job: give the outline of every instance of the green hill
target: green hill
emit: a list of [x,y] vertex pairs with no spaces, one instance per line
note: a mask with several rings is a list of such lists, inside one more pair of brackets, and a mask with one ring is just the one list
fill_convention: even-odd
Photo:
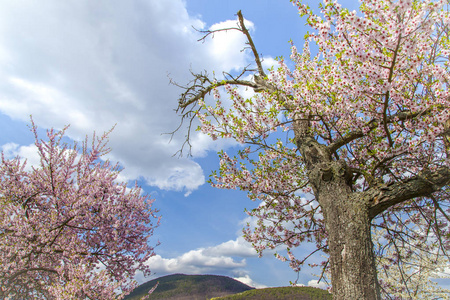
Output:
[[242,293],[216,298],[212,298],[215,300],[257,300],[261,299],[270,300],[280,299],[287,300],[332,300],[332,295],[326,291],[318,288],[310,287],[278,287],[276,288],[270,288],[250,290]]
[[129,295],[124,300],[138,300],[143,296],[153,287],[159,282],[158,286],[149,299],[199,300],[210,299],[213,297],[219,297],[243,292],[254,288],[248,286],[241,282],[225,276],[207,275],[193,275],[175,274],[158,278],[150,281],[139,286]]

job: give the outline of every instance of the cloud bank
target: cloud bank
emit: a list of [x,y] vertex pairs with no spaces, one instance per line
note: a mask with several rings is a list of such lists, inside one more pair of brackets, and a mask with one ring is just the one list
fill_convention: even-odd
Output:
[[[195,249],[173,258],[164,258],[160,255],[156,255],[150,258],[147,262],[151,269],[153,274],[158,277],[170,274],[178,273],[189,274],[218,274],[232,277],[252,286],[256,286],[261,287],[261,285],[252,281],[246,269],[246,258],[258,256],[250,244],[245,241],[241,236],[235,240],[231,240],[212,247]],[[137,274],[136,280],[140,283],[150,280],[143,277],[142,274]]]
[[[129,179],[144,179],[148,184],[167,190],[185,191],[187,195],[205,182],[203,171],[197,163],[187,158],[178,159],[172,155],[181,148],[185,133],[176,134],[169,144],[171,136],[163,134],[177,129],[180,119],[173,110],[177,105],[178,97],[182,90],[169,83],[171,78],[183,85],[190,80],[190,68],[195,72],[203,70],[231,71],[248,62],[251,57],[240,49],[244,49],[244,36],[236,32],[219,33],[202,43],[197,41],[203,35],[192,28],[207,29],[202,20],[187,13],[185,0],[155,1],[134,0],[126,1],[52,0],[41,3],[30,0],[1,2],[0,17],[0,111],[13,119],[28,122],[31,114],[38,126],[45,128],[61,128],[67,124],[71,125],[68,135],[74,139],[80,139],[96,130],[101,133],[118,124],[110,137],[110,145],[113,150],[110,159],[120,161],[125,168],[122,175]],[[205,150],[216,148],[210,140],[193,133],[194,155],[205,155]],[[229,20],[213,25],[212,29],[228,26],[235,26],[236,20]]]

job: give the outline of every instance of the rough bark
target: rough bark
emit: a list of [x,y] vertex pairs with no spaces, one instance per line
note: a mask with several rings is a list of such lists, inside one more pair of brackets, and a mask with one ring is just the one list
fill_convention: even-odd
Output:
[[328,246],[330,258],[331,273],[334,299],[381,299],[377,278],[370,227],[371,222],[368,203],[365,199],[357,194],[353,194],[346,178],[346,166],[341,162],[330,162],[316,165],[311,172],[310,180],[313,184],[316,197],[320,204],[323,212],[328,239]]
[[308,135],[308,120],[294,122],[294,131],[296,135],[297,145],[309,172],[309,179],[313,187],[314,193],[322,209],[328,238],[328,246],[330,258],[331,274],[334,299],[361,299],[376,300],[381,299],[378,283],[370,229],[371,219],[369,211],[370,201],[362,195],[352,192],[349,182],[349,170],[343,161],[332,161],[329,149],[319,143],[312,137]]
[[322,189],[320,200],[326,220],[326,228],[328,235],[329,252],[331,264],[331,271],[334,299],[381,299],[378,283],[370,229],[370,220],[367,208],[364,202],[359,199],[353,199],[344,191],[340,191],[344,188],[337,180],[329,184],[333,188],[329,190]]
[[351,194],[349,186],[345,183],[345,179],[336,172],[334,172],[339,170],[339,164],[334,162],[333,177],[330,181],[319,180],[315,182],[319,185],[317,191],[318,199],[323,211],[328,237],[328,242],[333,290],[334,299],[381,299],[376,272],[370,228],[370,218],[367,204],[363,199],[355,197]]

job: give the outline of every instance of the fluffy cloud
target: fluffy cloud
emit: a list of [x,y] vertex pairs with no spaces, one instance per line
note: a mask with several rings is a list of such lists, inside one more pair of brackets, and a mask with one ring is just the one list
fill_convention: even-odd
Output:
[[[192,28],[204,29],[205,25],[199,18],[189,16],[183,0],[163,1],[91,1],[87,0],[47,1],[43,4],[30,0],[18,0],[0,3],[0,111],[14,119],[28,122],[30,113],[38,126],[62,128],[65,124],[72,124],[68,134],[71,138],[80,139],[96,130],[101,133],[118,124],[110,137],[110,146],[114,149],[110,158],[120,161],[125,168],[123,175],[129,179],[143,178],[150,184],[164,189],[183,190],[188,194],[206,181],[201,167],[192,160],[172,157],[184,140],[184,132],[174,136],[169,145],[170,135],[162,134],[176,130],[180,119],[174,112],[181,89],[169,83],[169,77],[182,84],[188,82],[190,77],[189,70],[230,71],[242,65],[246,65],[250,58],[248,54],[240,51],[244,46],[244,36],[235,31],[218,33],[203,44],[196,41],[203,35]],[[205,155],[205,150],[214,148],[209,140],[195,133],[193,137],[194,154]],[[236,19],[213,25],[211,29],[236,25]],[[254,26],[248,21],[249,29]]]
[[206,248],[203,252],[207,255],[218,256],[228,256],[249,257],[253,257],[257,256],[257,253],[253,247],[240,236],[235,240],[231,240],[218,245],[213,247]]
[[241,275],[241,269],[246,266],[245,260],[237,261],[230,257],[220,256],[209,256],[204,253],[202,249],[192,250],[178,257],[169,259],[156,255],[150,259],[149,258],[148,264],[156,274],[161,273],[167,274],[174,273],[197,274],[202,274],[214,272],[236,273]]
[[323,280],[319,282],[317,281],[319,280],[310,280],[307,285],[313,287],[324,289],[327,289],[328,287],[328,286]]
[[[240,237],[235,240],[231,240],[215,246],[211,247],[192,250],[174,258],[164,258],[160,255],[156,255],[149,259],[147,263],[155,275],[159,277],[168,274],[178,273],[189,274],[219,274],[233,277],[247,284],[249,283],[253,286],[262,287],[251,280],[248,273],[245,269],[247,265],[245,257],[253,257],[257,256],[256,252],[249,243],[248,243]],[[135,279],[140,283],[149,279],[143,278],[142,274],[138,274]]]
[[38,166],[40,163],[40,158],[37,147],[33,144],[26,146],[20,146],[14,143],[8,143],[0,147],[6,159],[10,159],[14,158],[18,156],[22,158],[22,162],[26,159],[26,170],[30,171],[32,166]]
[[[244,35],[237,30],[232,29],[230,30],[217,32],[212,35],[210,39],[206,39],[205,43],[209,49],[209,52],[222,58],[222,63],[219,64],[220,70],[240,70],[242,66],[246,66],[252,59],[249,52],[246,51],[242,52],[245,46],[246,39]],[[212,31],[227,28],[238,28],[238,20],[228,20],[213,25],[208,29]],[[254,24],[246,19],[245,21],[245,25],[251,32],[254,28]]]
[[253,281],[249,276],[250,275],[246,275],[242,277],[236,277],[233,279],[240,281],[249,286],[257,288],[265,288],[268,286],[263,285]]

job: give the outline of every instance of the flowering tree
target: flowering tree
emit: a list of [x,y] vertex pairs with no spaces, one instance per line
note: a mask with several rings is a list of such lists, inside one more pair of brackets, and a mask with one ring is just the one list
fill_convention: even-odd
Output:
[[[120,299],[134,288],[133,276],[138,269],[149,275],[150,269],[143,263],[155,253],[148,243],[159,220],[151,206],[154,200],[142,195],[139,186],[128,189],[125,183],[119,184],[115,182],[119,173],[119,166],[100,161],[100,157],[110,150],[106,147],[108,132],[101,137],[94,136],[91,146],[85,139],[81,150],[76,146],[70,147],[61,142],[66,129],[59,132],[51,130],[47,133],[48,141],[39,140],[34,123],[32,129],[36,138],[35,142],[40,158],[40,165],[26,168],[26,162],[22,162],[20,158],[8,159],[2,154],[2,162],[0,171],[0,299]],[[122,291],[121,296],[116,293]]]
[[447,257],[438,253],[432,251],[431,245],[425,245],[421,248],[416,247],[415,251],[411,251],[410,247],[404,247],[402,242],[397,241],[393,239],[388,240],[384,237],[392,237],[388,234],[386,235],[387,229],[375,230],[373,237],[378,271],[378,278],[381,284],[382,290],[382,294],[386,295],[385,299],[431,299],[450,300],[450,291],[441,287],[430,278],[450,278],[450,275],[445,271],[449,266],[449,261]]
[[[449,200],[450,162],[449,121],[450,117],[449,66],[449,27],[450,19],[447,1],[391,0],[361,0],[360,13],[343,8],[335,1],[326,0],[320,5],[321,17],[299,1],[292,1],[313,31],[307,35],[302,53],[292,44],[291,67],[280,57],[278,66],[266,74],[240,11],[236,29],[245,34],[255,59],[254,69],[244,68],[238,77],[227,74],[223,80],[212,79],[206,74],[196,74],[181,96],[178,110],[184,120],[199,119],[201,131],[213,138],[233,138],[244,146],[235,157],[220,152],[220,168],[211,181],[215,187],[247,190],[249,199],[260,199],[262,203],[248,214],[258,219],[257,226],[244,229],[245,237],[259,252],[281,245],[287,246],[287,256],[277,255],[280,259],[289,261],[291,267],[297,272],[308,257],[297,258],[291,250],[304,242],[315,242],[318,249],[328,254],[329,260],[322,265],[330,270],[334,299],[381,299],[381,289],[378,279],[371,228],[384,230],[384,241],[392,240],[409,254],[427,247],[428,253],[446,255],[450,248]],[[255,95],[244,99],[240,87],[253,88]],[[403,255],[393,255],[390,264],[400,263]],[[319,51],[313,56],[309,49],[309,43],[314,43]],[[226,90],[230,102],[222,98],[222,87]],[[215,100],[207,97],[211,92]]]

